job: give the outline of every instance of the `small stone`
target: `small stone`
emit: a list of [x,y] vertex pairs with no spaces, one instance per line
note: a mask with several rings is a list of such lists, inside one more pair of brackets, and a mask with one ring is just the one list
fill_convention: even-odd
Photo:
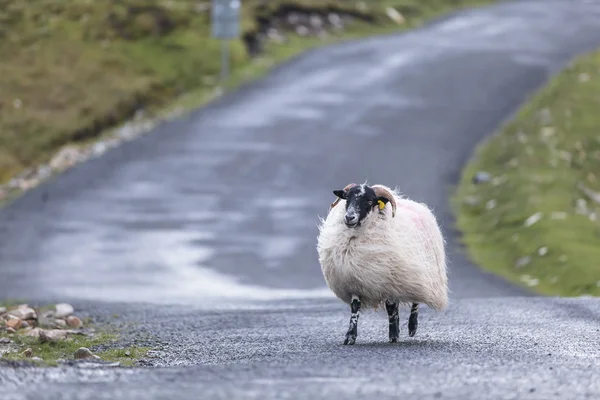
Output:
[[548,248],[546,247],[542,247],[538,249],[538,254],[541,256],[545,256],[547,254],[548,250]]
[[57,342],[63,340],[67,338],[67,332],[59,329],[54,329],[50,330],[40,330],[39,333],[39,337],[42,342],[53,342],[51,343]]
[[37,361],[39,362],[44,361],[39,357],[32,357],[32,361]]
[[315,28],[319,28],[323,26],[323,22],[320,16],[316,15],[311,15],[309,18],[309,22],[312,27]]
[[23,321],[19,318],[9,315],[9,319],[6,322],[6,326],[13,329],[18,330],[21,328]]
[[499,176],[495,177],[492,179],[491,180],[492,185],[497,186],[498,186],[507,182],[508,180],[508,178],[507,177],[503,175],[504,176]]
[[52,169],[48,166],[40,166],[37,173],[38,175],[38,179],[40,180],[44,180],[51,176],[52,174]]
[[470,207],[476,206],[480,203],[480,199],[478,197],[474,196],[466,196],[463,200],[464,204],[468,205],[466,206],[472,206]]
[[540,123],[543,125],[550,125],[552,122],[552,116],[550,110],[547,108],[545,108],[539,111],[539,115]]
[[71,166],[75,164],[79,156],[79,151],[76,147],[72,146],[66,146],[57,152],[57,153],[51,160],[49,164],[52,169],[63,169]]
[[0,344],[9,344],[13,341],[9,338],[5,337],[1,337],[0,340]]
[[392,7],[387,7],[386,9],[386,13],[389,18],[398,24],[402,24],[406,21],[405,20],[404,16],[394,8]]
[[576,208],[576,213],[583,215],[586,215],[588,212],[587,203],[585,199],[579,198],[576,201],[576,205],[575,210]]
[[554,135],[556,132],[556,128],[549,126],[545,127],[544,127],[540,130],[540,134],[543,139],[547,139]]
[[134,115],[134,120],[137,121],[138,121],[144,118],[145,114],[145,111],[142,109],[137,109]]
[[22,305],[18,308],[10,311],[8,311],[8,314],[16,317],[22,320],[33,319],[37,319],[37,315],[35,311],[33,309],[26,305]]
[[531,226],[536,223],[541,219],[543,215],[541,212],[537,212],[526,219],[524,223],[524,226],[527,227]]
[[57,319],[54,321],[54,325],[59,328],[65,328],[67,326],[67,322],[65,320],[61,319]]
[[472,181],[475,184],[477,184],[489,182],[492,178],[491,174],[487,172],[481,171],[479,172],[478,172],[473,176]]
[[0,307],[0,315],[5,313],[6,311],[6,307]]
[[527,256],[526,256],[519,258],[516,263],[515,266],[520,269],[523,268],[529,264],[531,260],[531,257]]
[[40,336],[40,332],[43,331],[41,328],[35,328],[25,333],[25,336],[30,337],[39,338]]
[[56,304],[55,309],[56,309],[55,316],[57,318],[65,318],[72,314],[74,311],[73,307],[69,304],[65,303],[58,303],[60,304]]
[[96,355],[93,354],[88,348],[82,347],[81,346],[74,354],[74,359],[89,359],[91,358],[96,359],[100,359],[100,357]]
[[550,214],[550,218],[553,220],[562,220],[566,219],[567,215],[567,213],[565,212],[553,212]]
[[128,350],[125,352],[125,356],[130,357],[131,356],[131,352]]
[[69,327],[77,329],[82,327],[83,324],[81,320],[81,319],[76,316],[69,316],[66,321],[66,325],[67,323]]
[[21,353],[21,354],[23,357],[30,358],[33,356],[33,350],[30,348],[28,348]]
[[497,203],[495,199],[490,199],[486,204],[486,209],[490,210],[496,207]]
[[93,154],[96,156],[102,155],[107,149],[107,148],[106,144],[102,142],[97,142],[99,143],[95,143],[93,147]]
[[296,28],[296,33],[301,36],[306,37],[304,36],[308,36],[309,32],[309,29],[306,27],[302,25],[301,25]]
[[27,328],[31,327],[30,326],[28,322],[23,320],[21,325],[21,329]]
[[580,73],[579,77],[579,81],[582,82],[586,82],[590,80],[590,75],[586,73]]
[[521,277],[521,281],[531,287],[536,286],[539,284],[539,279],[532,277],[528,275],[524,275],[522,276]]
[[343,24],[342,20],[339,15],[335,13],[330,13],[327,18],[330,24],[334,26],[336,29],[340,29],[343,28]]

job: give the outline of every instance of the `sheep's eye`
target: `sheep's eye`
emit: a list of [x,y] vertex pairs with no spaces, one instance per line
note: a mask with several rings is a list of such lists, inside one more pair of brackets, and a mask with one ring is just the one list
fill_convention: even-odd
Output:
[[372,206],[373,205],[373,201],[371,200],[370,200],[367,202],[368,206]]

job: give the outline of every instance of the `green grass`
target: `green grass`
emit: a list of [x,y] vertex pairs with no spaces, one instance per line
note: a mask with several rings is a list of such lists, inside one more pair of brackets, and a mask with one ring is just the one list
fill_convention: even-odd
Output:
[[[12,346],[19,346],[17,351],[3,354],[0,360],[21,361],[30,361],[34,357],[42,358],[37,363],[43,366],[57,366],[59,360],[74,360],[73,354],[81,347],[85,347],[89,349],[104,361],[118,362],[125,367],[133,366],[135,362],[146,356],[150,348],[139,346],[132,346],[124,347],[120,345],[119,329],[111,325],[94,325],[90,317],[82,318],[85,330],[92,330],[88,335],[70,334],[67,339],[55,342],[43,342],[38,338],[25,336],[26,330],[20,329],[14,334],[10,334],[0,331],[0,338],[7,337],[13,341]],[[19,304],[26,304],[24,301],[0,301],[0,307],[10,309]],[[38,307],[29,305],[40,315],[47,310],[54,309],[54,305],[45,305]],[[21,353],[29,348],[33,351],[31,357],[26,357]],[[40,326],[44,329],[49,329],[49,327]]]
[[[7,360],[18,360],[25,361],[29,359],[20,354],[27,348],[31,348],[33,352],[33,357],[38,357],[43,360],[42,364],[49,366],[54,366],[58,365],[58,360],[72,360],[74,352],[81,347],[89,348],[93,352],[94,346],[105,345],[118,340],[117,335],[106,333],[97,333],[91,337],[79,335],[72,335],[67,339],[53,343],[41,343],[39,339],[25,336],[18,334],[9,335],[0,333],[0,337],[9,337],[16,345],[20,347],[20,351],[15,353],[7,353],[1,358]],[[125,349],[113,349],[95,353],[106,361],[119,361],[125,366],[131,366],[136,359],[145,355],[148,349],[144,348],[127,348]],[[130,356],[125,355],[129,351]]]
[[[197,0],[174,0],[170,2],[155,0],[0,0],[0,157],[0,183],[27,169],[47,161],[63,145],[85,143],[132,117],[136,110],[143,108],[150,115],[158,115],[174,106],[186,108],[195,107],[211,99],[217,86],[220,61],[220,42],[210,37],[210,13],[194,11]],[[247,0],[243,2],[242,26],[245,33],[256,29],[256,16],[267,16],[283,4],[292,4],[319,9],[332,8],[362,13],[373,18],[372,23],[358,22],[339,35],[332,35],[326,40],[294,36],[288,44],[270,44],[265,55],[258,60],[250,60],[240,39],[230,42],[232,75],[226,86],[230,88],[266,73],[271,66],[312,47],[340,40],[411,28],[445,12],[459,8],[489,3],[493,0],[375,0],[363,1],[367,8],[356,11],[358,2],[349,0],[271,0],[266,8],[260,9],[258,0]],[[384,14],[387,5],[395,6],[406,18],[406,23],[398,26]]]
[[[600,52],[583,56],[551,80],[548,85],[539,91],[498,134],[494,135],[479,146],[473,158],[465,168],[453,200],[458,226],[464,235],[464,240],[471,258],[484,268],[542,294],[563,296],[600,295],[600,192],[600,168]],[[479,171],[488,171],[495,178],[487,183],[473,184],[470,179]],[[535,223],[526,226],[525,220],[538,213],[542,217]]]

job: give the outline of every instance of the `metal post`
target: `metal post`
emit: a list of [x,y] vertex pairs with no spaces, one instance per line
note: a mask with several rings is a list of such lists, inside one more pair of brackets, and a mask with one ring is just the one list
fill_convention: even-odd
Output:
[[220,79],[223,84],[229,78],[230,72],[230,40],[239,38],[240,32],[240,20],[241,4],[240,0],[212,0],[212,36],[221,40],[221,56]]

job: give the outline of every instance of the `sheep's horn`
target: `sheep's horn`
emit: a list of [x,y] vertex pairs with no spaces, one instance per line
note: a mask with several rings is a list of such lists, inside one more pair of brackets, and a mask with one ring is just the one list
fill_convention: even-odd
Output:
[[373,185],[372,187],[378,197],[384,197],[389,200],[392,206],[392,217],[394,217],[396,212],[396,206],[395,196],[390,191],[390,190],[382,186],[378,185]]
[[[354,183],[350,183],[342,190],[347,191],[349,191],[348,190],[357,185]],[[336,206],[339,202],[341,199],[338,197],[330,206],[330,210]]]

